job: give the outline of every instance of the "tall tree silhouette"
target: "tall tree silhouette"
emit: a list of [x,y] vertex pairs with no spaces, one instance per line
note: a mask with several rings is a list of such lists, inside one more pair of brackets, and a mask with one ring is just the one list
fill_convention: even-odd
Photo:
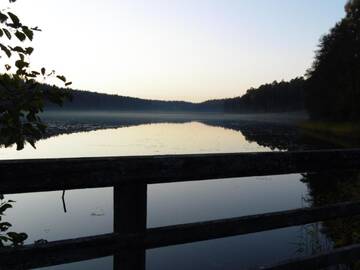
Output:
[[360,100],[360,0],[351,0],[345,5],[346,16],[330,30],[330,33],[322,37],[312,66],[307,73],[308,78],[306,90],[306,106],[312,118],[315,119],[339,121],[356,121],[360,120],[360,108],[359,104]]

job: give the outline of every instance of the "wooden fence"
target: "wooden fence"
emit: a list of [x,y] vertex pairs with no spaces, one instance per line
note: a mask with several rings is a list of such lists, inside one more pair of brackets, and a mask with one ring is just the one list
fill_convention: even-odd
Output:
[[[360,149],[343,150],[224,154],[121,157],[66,159],[27,160],[16,160],[0,161],[0,192],[4,194],[104,187],[114,187],[114,232],[109,234],[78,238],[24,246],[15,248],[0,248],[0,269],[24,269],[50,266],[114,255],[114,269],[145,269],[145,250],[149,249],[258,232],[300,225],[348,216],[360,215],[360,202],[347,202],[315,208],[306,208],[256,215],[146,229],[147,213],[147,184],[220,179],[224,181],[230,178],[252,176],[343,170],[360,170]],[[315,269],[357,260],[360,255],[360,246],[355,245],[308,257],[300,258],[260,269]]]

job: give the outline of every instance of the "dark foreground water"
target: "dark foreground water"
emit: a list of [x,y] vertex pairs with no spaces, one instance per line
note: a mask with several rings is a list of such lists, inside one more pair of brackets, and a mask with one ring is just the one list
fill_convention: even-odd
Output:
[[[100,121],[90,120],[71,120],[61,121],[57,119],[50,124],[52,134],[69,133],[50,137],[37,143],[37,150],[28,147],[19,153],[13,148],[0,150],[0,159],[137,155],[199,153],[274,151],[279,151],[336,147],[336,145],[307,136],[292,126],[280,124],[256,123],[229,119],[225,121],[208,119],[200,121],[174,120],[155,121],[138,119],[121,123],[114,120]],[[290,209],[308,206],[316,206],[343,201],[359,199],[360,183],[358,172],[332,173],[253,177],[185,183],[176,183],[153,185],[148,185],[148,202],[147,227],[153,227],[231,217]],[[156,249],[146,251],[146,269],[248,269],[302,255],[312,254],[338,246],[356,242],[360,231],[358,219],[353,218],[271,231],[196,243]],[[5,199],[14,200],[13,208],[7,210],[3,219],[12,224],[11,231],[28,233],[27,244],[43,238],[48,241],[107,233],[113,232],[113,188],[94,189],[66,191],[64,204],[61,196],[63,191],[23,194],[5,195]],[[113,256],[94,260],[50,267],[46,269],[118,269],[121,267],[113,264]]]

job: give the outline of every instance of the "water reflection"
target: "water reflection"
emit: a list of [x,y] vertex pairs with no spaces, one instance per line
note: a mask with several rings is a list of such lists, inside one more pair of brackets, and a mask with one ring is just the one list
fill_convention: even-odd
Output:
[[259,145],[270,149],[274,151],[278,150],[287,151],[292,151],[322,149],[330,149],[339,148],[339,146],[333,142],[324,141],[305,132],[295,125],[284,124],[280,123],[239,122],[225,121],[218,122],[210,121],[206,121],[205,123],[212,126],[216,126],[225,128],[239,132],[244,136],[247,142],[251,143],[255,143]]
[[[210,126],[223,128],[238,132],[244,136],[247,142],[256,144],[274,150],[299,150],[327,148],[337,148],[345,146],[339,141],[315,134],[308,133],[298,128],[296,122],[283,119],[262,118],[264,116],[248,115],[217,115],[205,114],[201,115],[185,114],[140,114],[142,113],[133,114],[129,113],[115,114],[103,113],[105,114],[93,114],[89,113],[79,114],[73,114],[50,114],[45,118],[49,124],[49,132],[48,137],[56,136],[60,134],[68,134],[81,131],[85,132],[102,129],[111,128],[123,128],[135,126],[140,126],[152,124],[187,124],[193,122],[201,123]],[[353,147],[358,146],[358,142],[352,142],[352,144],[347,144],[347,147]]]
[[[120,202],[127,197],[136,198],[128,191],[115,188],[64,191],[27,194],[15,194],[10,197],[17,201],[15,207],[8,212],[6,218],[13,226],[14,231],[27,232],[29,236],[25,243],[33,243],[41,238],[49,241],[107,233],[114,231],[130,231],[138,226],[154,227],[292,209],[307,206],[318,206],[343,201],[356,200],[360,189],[359,173],[351,172],[330,173],[260,177],[251,177],[221,181],[162,184],[147,186],[147,200],[146,215],[132,215],[144,213],[144,211],[129,211],[128,204]],[[88,122],[69,123],[71,127],[79,126],[86,128],[87,133],[71,133],[67,135],[49,138],[38,143],[38,150],[34,151],[30,149],[20,153],[14,152],[10,149],[1,149],[1,158],[27,158],[57,156],[86,156],[183,153],[289,150],[308,149],[333,147],[327,143],[320,143],[307,137],[293,126],[278,124],[241,122],[206,119],[201,122],[189,122],[181,120],[176,123],[149,124],[139,119],[126,123],[127,127],[119,128],[111,120],[99,129],[106,127],[113,129],[92,131],[95,125]],[[112,269],[120,265],[136,262],[141,264],[128,266],[135,268],[146,266],[146,269],[242,269],[270,263],[300,255],[313,254],[320,251],[357,242],[360,234],[359,219],[352,218],[241,236],[150,250],[136,254],[132,261],[128,259],[134,255],[121,251],[114,257],[107,257],[91,261],[52,267],[48,269]],[[144,202],[144,198],[138,197],[135,202]],[[357,269],[354,264],[351,269]]]
[[76,133],[53,137],[38,142],[36,151],[29,147],[19,152],[14,148],[1,149],[0,154],[0,159],[37,158],[72,157],[107,156],[141,155],[203,153],[234,152],[271,151],[268,147],[261,146],[253,142],[248,142],[244,136],[239,132],[221,127],[210,126],[197,122],[192,122],[183,124],[173,123],[151,124],[122,128],[99,130],[83,133]]
[[99,128],[94,123],[80,122],[61,123],[68,134],[61,135],[62,131],[51,131],[48,138],[37,142],[37,150],[27,146],[21,153],[14,148],[0,149],[0,159],[48,158],[63,157],[114,156],[127,155],[185,154],[190,153],[246,152],[263,151],[277,151],[323,149],[340,147],[331,143],[322,141],[306,134],[294,126],[288,125],[268,123],[237,122],[227,121],[209,120],[201,122],[167,123],[152,123],[140,124],[140,122],[135,123],[129,120],[127,127],[103,126]]
[[[308,201],[313,206],[321,206],[346,201],[360,201],[360,174],[357,170],[353,172],[315,173],[304,174],[302,181],[307,184],[309,191],[309,196]],[[341,219],[327,221],[323,222],[323,233],[334,242],[335,247],[340,247],[353,244],[360,242],[360,217],[350,217]]]
[[[344,147],[335,140],[330,141],[323,137],[315,136],[299,129],[295,123],[287,121],[274,121],[256,120],[256,117],[243,116],[239,120],[236,116],[226,115],[221,116],[213,115],[149,114],[151,115],[143,114],[96,114],[68,115],[51,115],[46,118],[49,124],[49,132],[48,137],[56,136],[60,134],[69,134],[77,132],[85,132],[102,129],[110,128],[123,128],[135,126],[140,126],[152,124],[185,124],[193,122],[201,123],[210,126],[223,128],[238,132],[244,136],[247,142],[256,144],[274,150],[300,150],[326,148],[335,148]],[[351,144],[347,147],[353,147],[358,145]]]

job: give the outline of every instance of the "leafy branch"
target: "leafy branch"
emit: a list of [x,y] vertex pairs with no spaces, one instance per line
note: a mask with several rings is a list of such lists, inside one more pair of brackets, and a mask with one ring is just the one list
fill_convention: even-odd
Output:
[[18,233],[11,231],[7,231],[13,226],[8,222],[1,221],[4,215],[4,214],[7,209],[12,208],[12,203],[14,203],[14,201],[10,200],[4,200],[4,196],[0,193],[0,201],[1,199],[0,206],[0,247],[11,246],[16,246],[23,245],[23,243],[28,237],[29,236],[25,233]]
[[[71,98],[70,93],[64,88],[60,89],[48,90],[43,89],[38,80],[46,80],[52,77],[56,78],[63,83],[65,87],[70,86],[71,82],[67,81],[66,77],[58,74],[53,70],[49,71],[44,67],[39,70],[31,69],[29,57],[34,51],[33,47],[23,45],[33,41],[35,33],[41,31],[38,27],[30,27],[26,25],[12,12],[5,10],[0,10],[0,58],[8,60],[2,63],[6,71],[5,74],[0,75],[0,144],[6,147],[16,144],[18,150],[23,149],[26,142],[31,144],[35,149],[35,142],[42,137],[45,132],[46,126],[41,120],[39,113],[43,112],[45,104],[49,102],[57,104],[61,106],[65,100]],[[16,0],[9,0],[10,4]]]

